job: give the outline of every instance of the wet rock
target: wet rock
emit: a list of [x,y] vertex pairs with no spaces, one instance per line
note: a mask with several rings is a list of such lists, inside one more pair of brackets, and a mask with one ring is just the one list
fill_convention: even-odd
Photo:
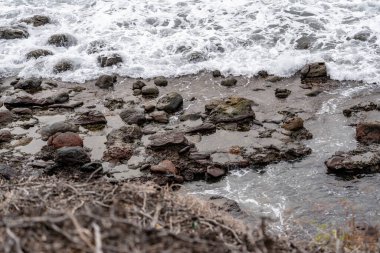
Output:
[[37,106],[40,107],[48,106],[49,105],[54,104],[54,100],[51,98],[36,99],[32,97],[26,96],[20,96],[22,97],[12,98],[8,98],[4,101],[4,105],[7,109],[20,108]]
[[313,135],[305,128],[301,128],[301,129],[294,131],[293,130],[290,134],[291,139],[299,141],[302,140],[309,140],[313,138]]
[[17,176],[17,174],[16,170],[15,170],[9,166],[5,164],[0,164],[0,178],[4,178],[6,180],[11,180]]
[[4,39],[8,40],[15,39],[21,39],[28,38],[29,36],[29,34],[25,28],[19,27],[12,28],[0,27],[0,39]]
[[107,123],[107,121],[103,113],[99,111],[93,110],[92,110],[80,114],[75,120],[74,122],[76,125],[80,125],[91,130],[95,130],[104,128],[104,127]]
[[373,102],[368,102],[370,103],[365,103],[363,104],[361,103],[357,105],[353,106],[348,109],[344,109],[343,112],[343,114],[347,117],[351,117],[353,113],[355,113],[363,111],[368,112],[368,111],[379,110],[380,103],[378,106],[377,104]]
[[289,131],[295,131],[299,130],[303,128],[303,124],[304,122],[302,118],[295,116],[297,117],[293,117],[289,118],[283,123],[282,128],[283,128]]
[[50,137],[49,137],[48,141],[48,145],[53,147],[56,149],[58,149],[64,147],[83,147],[83,141],[77,133],[70,132],[67,132],[63,133],[57,133]]
[[356,139],[360,142],[366,144],[376,143],[380,143],[380,122],[362,122],[364,123],[359,123],[356,128]]
[[225,175],[226,175],[226,170],[222,168],[214,166],[209,166],[207,169],[207,177],[209,177],[215,179],[219,178]]
[[164,160],[157,165],[155,165],[151,166],[150,171],[152,173],[168,174],[172,174],[174,175],[178,173],[177,170],[177,169],[173,163],[169,160]]
[[140,89],[140,91],[143,87],[147,86],[146,85],[143,81],[139,80],[135,82],[134,81],[132,88],[133,90],[138,89]]
[[23,19],[20,21],[28,24],[32,24],[35,27],[37,27],[45,25],[50,23],[50,18],[46,16],[40,15],[36,15],[25,19]]
[[58,94],[53,97],[54,104],[55,103],[60,104],[65,103],[69,101],[69,94],[66,92],[62,92]]
[[152,112],[154,111],[156,107],[155,108],[155,104],[151,103],[147,103],[143,105],[143,107],[145,111],[145,112],[150,113],[148,112]]
[[231,97],[221,100],[216,100],[212,101],[208,104],[206,104],[205,108],[208,115],[208,120],[215,124],[221,123],[225,123],[236,122],[244,120],[248,120],[252,121],[255,117],[255,115],[251,107],[253,101],[240,97]]
[[210,159],[211,155],[208,153],[193,152],[189,154],[189,159],[196,160],[206,160]]
[[222,196],[214,195],[215,196],[211,196],[209,199],[213,205],[215,205],[218,209],[219,210],[232,214],[235,218],[236,217],[242,214],[242,211],[239,205],[236,201],[226,198]]
[[231,87],[236,85],[237,83],[237,79],[233,78],[229,78],[224,80],[221,82],[221,84],[222,86]]
[[36,59],[47,56],[52,55],[54,55],[52,54],[54,53],[49,50],[42,49],[38,49],[36,50],[30,51],[30,52],[26,54],[26,58],[29,60],[33,58]]
[[286,146],[281,147],[271,146],[266,147],[262,148],[258,148],[248,157],[253,165],[264,166],[270,164],[276,163],[282,161],[293,161],[304,157],[311,154],[312,150],[304,145],[291,143],[287,143]]
[[186,138],[185,137],[184,133],[178,132],[167,132],[163,133],[159,133],[149,137],[150,142],[149,147],[154,148],[161,148],[169,146],[188,146],[188,142]]
[[181,107],[183,103],[183,99],[181,95],[175,92],[172,92],[165,95],[158,100],[156,107],[159,110],[163,110],[167,112],[168,113],[173,113],[179,110]]
[[113,87],[117,80],[117,78],[116,76],[108,75],[103,75],[99,77],[94,85],[102,89],[109,89]]
[[12,135],[10,131],[8,130],[0,130],[0,143],[9,142],[12,140]]
[[132,147],[128,145],[123,145],[119,144],[114,146],[108,147],[106,151],[104,151],[103,156],[103,160],[110,162],[118,162],[127,161],[132,157],[133,153],[133,149]]
[[371,36],[371,32],[369,31],[361,31],[357,33],[353,36],[353,39],[361,41],[368,41]]
[[103,169],[102,163],[98,162],[89,162],[91,163],[87,163],[80,167],[80,171],[88,173],[95,172],[96,170]]
[[131,143],[132,143],[136,140],[140,140],[143,134],[141,128],[137,125],[129,125],[127,126],[122,126],[121,128],[112,130],[107,136],[107,140],[106,145],[108,146],[113,145],[118,142]]
[[291,91],[287,89],[285,89],[277,88],[275,91],[275,96],[278,98],[287,98],[291,93]]
[[216,70],[212,71],[212,76],[215,78],[221,77],[222,75],[220,71],[219,70]]
[[327,160],[325,163],[329,173],[340,174],[353,174],[376,173],[380,172],[380,147],[375,145],[375,146],[363,148],[359,148],[355,150],[347,152],[338,152]]
[[327,70],[326,66],[324,62],[319,62],[321,63],[313,63],[305,66],[301,71],[301,82],[304,83],[317,83],[326,82],[328,77],[327,74]]
[[156,85],[162,87],[164,87],[168,85],[168,82],[166,78],[162,76],[155,78],[154,83]]
[[106,98],[104,104],[105,107],[112,111],[116,109],[120,109],[123,108],[125,102],[124,101],[122,98]]
[[150,98],[154,98],[158,97],[159,93],[159,91],[157,87],[155,86],[144,86],[141,91],[141,95],[142,93],[143,97]]
[[307,36],[305,35],[299,38],[295,41],[295,48],[299,50],[304,50],[308,49],[312,46],[314,41],[316,40],[315,36]]
[[212,123],[209,123],[205,122],[207,123],[202,123],[202,124],[198,126],[192,127],[186,130],[187,135],[188,134],[205,133],[214,133],[216,130],[216,125]]
[[118,54],[112,54],[112,55],[105,56],[107,55],[102,55],[98,57],[98,61],[101,67],[108,67],[116,65],[123,62],[123,61],[122,57]]
[[259,77],[263,78],[267,78],[268,76],[269,75],[267,71],[263,70],[262,70],[257,73]]
[[179,117],[180,121],[185,121],[189,120],[191,121],[195,121],[202,118],[202,116],[200,112],[195,112],[197,113],[186,113],[182,115]]
[[[99,53],[107,49],[108,49],[107,43],[105,41],[99,40],[94,41],[90,42],[86,50],[87,54],[92,54]],[[111,49],[110,47],[109,49]]]
[[323,92],[323,90],[318,88],[317,88],[315,89],[314,89],[311,91],[307,93],[306,92],[306,96],[312,97],[316,97],[317,96],[321,93]]
[[91,161],[89,156],[82,147],[64,147],[59,149],[58,149],[55,157],[55,161],[58,165],[63,167],[76,166],[81,166]]
[[0,126],[4,126],[12,122],[14,118],[14,116],[10,111],[6,110],[0,110]]
[[73,36],[69,34],[55,34],[49,37],[51,38],[48,39],[48,43],[49,45],[53,45],[57,47],[65,47],[67,48],[73,46],[77,44],[77,39]]
[[19,80],[14,86],[15,89],[20,89],[24,90],[28,92],[35,92],[41,90],[41,86],[42,82],[40,79],[36,79],[32,78],[32,79]]
[[277,82],[281,81],[282,78],[278,76],[273,75],[269,75],[266,79],[266,81],[274,83]]
[[54,65],[53,70],[54,73],[56,74],[68,71],[70,71],[74,70],[74,66],[72,62],[71,61],[63,60]]
[[201,52],[192,52],[186,56],[187,60],[190,62],[195,63],[205,61],[207,58],[205,54]]
[[153,121],[160,123],[164,123],[165,124],[169,122],[169,115],[164,111],[156,111],[150,114],[151,118],[152,116]]
[[59,132],[63,133],[68,132],[75,132],[75,133],[79,131],[79,127],[69,122],[61,121],[63,122],[57,122],[52,124],[48,126],[42,127],[40,132],[42,139],[42,140],[47,141],[49,137]]
[[123,110],[120,114],[120,118],[126,123],[131,125],[135,124],[139,125],[143,125],[146,121],[144,111],[133,108],[129,108],[125,110]]

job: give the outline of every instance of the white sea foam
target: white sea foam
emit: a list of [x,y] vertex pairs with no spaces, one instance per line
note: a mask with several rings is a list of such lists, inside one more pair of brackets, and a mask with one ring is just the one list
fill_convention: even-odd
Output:
[[[80,82],[95,78],[101,74],[112,73],[136,77],[171,76],[195,73],[201,70],[209,70],[220,69],[224,74],[253,75],[262,70],[281,76],[290,76],[308,62],[323,61],[327,63],[331,77],[340,80],[360,80],[371,83],[380,83],[380,2],[376,0],[206,0],[179,1],[175,0],[0,0],[0,26],[7,26],[18,23],[20,19],[37,14],[43,14],[52,17],[53,23],[42,27],[28,27],[30,38],[22,40],[0,40],[0,75],[19,75],[23,77],[37,76],[62,78],[63,80]],[[88,44],[95,40],[104,40],[113,51],[122,55],[124,62],[119,68],[100,68],[97,63],[97,55],[88,55],[86,51]],[[49,36],[56,33],[70,33],[78,39],[78,45],[70,48],[57,48],[46,44]],[[55,75],[52,70],[53,65],[61,59],[68,59],[76,62],[76,70]],[[31,50],[40,48],[50,49],[55,55],[36,60],[26,61],[25,54]],[[304,50],[296,49],[296,41],[303,36],[310,38],[311,48]],[[366,41],[351,39],[359,32],[366,32],[370,35]]]

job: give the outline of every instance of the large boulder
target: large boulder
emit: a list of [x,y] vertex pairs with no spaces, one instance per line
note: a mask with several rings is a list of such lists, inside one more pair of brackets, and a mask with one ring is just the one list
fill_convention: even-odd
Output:
[[380,122],[366,122],[364,123],[359,123],[356,128],[356,139],[360,142],[366,144],[376,143],[380,143]]
[[65,47],[67,48],[73,46],[77,44],[77,39],[73,36],[69,34],[55,34],[49,37],[51,38],[48,39],[48,43],[49,45],[53,45],[57,47]]
[[166,78],[162,76],[160,76],[154,79],[154,83],[155,85],[163,87],[168,85],[168,82]]
[[34,58],[35,59],[36,59],[47,56],[52,55],[53,55],[53,52],[49,50],[41,49],[35,49],[37,50],[33,50],[26,54],[26,58],[29,60]]
[[169,113],[172,113],[178,111],[181,107],[183,103],[183,99],[181,95],[175,92],[172,92],[165,95],[158,100],[156,107],[159,110],[163,110]]
[[35,27],[42,26],[50,23],[50,18],[46,16],[40,15],[34,15],[34,16],[27,18],[21,20],[21,22],[28,23],[26,24],[31,24]]
[[13,39],[21,39],[28,38],[29,36],[29,34],[25,28],[19,27],[12,28],[0,27],[0,39],[4,39],[8,40]]
[[63,133],[66,132],[75,132],[75,133],[79,131],[79,127],[74,124],[70,123],[70,122],[63,121],[61,122],[57,122],[52,124],[48,126],[43,127],[40,132],[42,139],[43,140],[47,141],[49,137],[59,132]]
[[48,141],[48,145],[53,147],[56,149],[58,149],[64,147],[83,147],[83,141],[77,133],[70,132],[67,132],[63,133],[57,133],[50,137],[49,137]]
[[82,147],[65,147],[58,149],[55,158],[55,162],[59,165],[63,167],[75,166],[81,166],[85,164],[90,162],[91,160],[89,156],[86,152]]

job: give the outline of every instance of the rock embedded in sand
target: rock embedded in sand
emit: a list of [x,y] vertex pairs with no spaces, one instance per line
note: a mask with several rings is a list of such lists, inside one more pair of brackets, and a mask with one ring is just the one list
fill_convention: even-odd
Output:
[[99,111],[95,110],[91,110],[91,111],[84,112],[80,114],[79,115],[74,121],[74,122],[76,125],[80,125],[84,127],[89,129],[93,129],[95,126],[96,130],[99,126],[99,128],[103,128],[107,123],[107,121],[103,113]]
[[26,54],[26,58],[29,60],[33,58],[36,59],[47,56],[52,55],[53,55],[53,52],[49,50],[42,49],[39,49],[31,51],[30,52]]
[[124,122],[131,125],[135,124],[139,125],[143,125],[146,121],[146,117],[145,116],[144,111],[134,108],[129,108],[122,111],[119,116]]
[[141,128],[137,125],[129,125],[127,126],[122,126],[121,128],[112,130],[107,136],[107,140],[106,145],[108,146],[113,145],[118,142],[128,143],[132,143],[136,140],[140,140],[143,135]]
[[25,28],[21,27],[10,28],[4,27],[0,27],[0,39],[4,39],[8,40],[15,39],[21,39],[28,38],[29,36],[29,34]]
[[236,85],[237,83],[237,79],[233,78],[227,78],[229,79],[222,80],[221,83],[222,86],[231,87]]
[[164,133],[160,133],[153,135],[149,137],[150,142],[149,147],[154,148],[161,148],[169,146],[186,146],[188,145],[188,141],[185,136],[184,133],[180,132],[166,132]]
[[159,93],[159,89],[155,86],[150,85],[148,86],[144,86],[141,91],[141,93],[143,96],[144,97],[150,98],[154,98],[158,97]]
[[380,122],[362,122],[364,123],[359,123],[356,128],[356,139],[360,142],[366,144],[376,143],[380,143]]
[[296,131],[302,129],[304,126],[304,122],[302,118],[295,116],[297,117],[293,117],[289,118],[283,123],[282,128],[289,131]]
[[98,61],[101,67],[108,67],[116,65],[123,62],[123,61],[122,57],[118,54],[113,54],[111,55],[101,55],[98,57]]
[[67,60],[63,60],[54,65],[53,70],[54,73],[56,74],[68,71],[70,71],[74,70],[74,66],[72,62]]
[[59,165],[63,167],[76,166],[80,166],[90,162],[91,160],[89,156],[86,152],[82,147],[65,147],[58,149],[56,154],[55,157],[55,162]]
[[68,93],[66,92],[62,92],[52,97],[54,101],[54,103],[60,104],[68,102],[70,98]]
[[0,110],[0,126],[5,126],[10,123],[14,120],[14,116],[13,113],[12,113],[8,110]]
[[262,70],[258,72],[257,75],[262,78],[267,78],[269,74],[268,73],[267,71],[263,70]]
[[169,122],[169,115],[164,111],[156,111],[154,112],[153,112],[149,115],[152,117],[153,121],[160,123],[164,123],[165,124]]
[[102,89],[109,89],[113,87],[117,80],[117,77],[114,75],[101,75],[97,80],[95,84],[95,86],[96,86]]
[[175,92],[172,92],[165,95],[158,100],[156,107],[159,110],[163,110],[167,112],[168,113],[173,113],[179,110],[181,107],[183,103],[183,99],[181,95],[180,94]]
[[282,78],[278,76],[273,75],[269,75],[268,77],[267,75],[266,81],[274,83],[277,82],[281,81]]
[[57,133],[52,136],[50,136],[48,140],[48,144],[49,146],[53,146],[56,150],[57,149],[64,147],[83,147],[83,141],[77,133],[70,132],[66,132],[64,133]]
[[132,88],[133,90],[137,89],[141,89],[140,90],[144,87],[147,85],[143,82],[144,81],[139,80],[133,83]]
[[24,90],[28,92],[35,92],[41,90],[42,88],[41,89],[42,80],[33,78],[29,79],[19,80],[14,86],[15,89],[20,89]]
[[9,142],[12,140],[12,135],[10,131],[8,130],[0,130],[0,143]]
[[154,79],[154,84],[161,87],[164,87],[168,85],[168,82],[166,78],[162,76],[160,76]]
[[114,146],[108,147],[106,151],[104,151],[103,156],[103,160],[110,162],[120,162],[129,160],[132,157],[133,153],[133,149],[131,146],[123,144],[119,144]]
[[222,75],[220,71],[219,70],[216,70],[212,71],[212,76],[215,78],[221,77]]
[[168,174],[172,174],[175,175],[178,173],[177,169],[173,163],[169,160],[163,160],[157,165],[155,165],[151,166],[150,171],[152,173]]
[[21,97],[11,98],[12,97],[7,98],[4,102],[4,106],[8,109],[20,108],[37,106],[42,107],[54,104],[54,99],[50,97],[46,98],[36,99],[32,97],[28,96],[19,96]]
[[275,96],[278,98],[287,98],[291,93],[291,91],[287,89],[277,88],[275,91]]
[[40,15],[34,15],[34,16],[27,18],[21,20],[21,22],[28,23],[26,24],[31,24],[35,27],[37,27],[45,25],[50,23],[50,18],[46,16]]
[[324,62],[320,62],[318,63],[313,63],[305,66],[301,71],[301,82],[304,83],[314,83],[326,82],[328,77],[327,73],[327,69],[325,64]]
[[47,141],[49,137],[59,132],[63,133],[66,132],[75,132],[75,133],[79,131],[79,127],[76,125],[69,122],[63,121],[61,122],[57,122],[52,124],[48,126],[42,127],[40,132],[42,139],[42,140]]
[[77,39],[73,36],[69,34],[55,34],[49,37],[51,38],[48,39],[48,43],[49,45],[53,45],[57,47],[65,47],[67,48],[73,46],[77,44]]

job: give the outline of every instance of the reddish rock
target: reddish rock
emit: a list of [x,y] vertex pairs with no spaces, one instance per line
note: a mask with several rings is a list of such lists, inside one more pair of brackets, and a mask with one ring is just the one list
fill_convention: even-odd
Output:
[[64,147],[83,147],[83,141],[78,134],[71,132],[65,132],[63,133],[57,133],[52,136],[48,139],[48,145],[51,146],[52,146],[57,149]]
[[177,174],[177,170],[175,166],[171,161],[167,160],[164,160],[157,165],[151,166],[150,170],[152,173],[169,174]]
[[127,145],[118,145],[116,146],[112,146],[107,149],[103,154],[103,158],[105,161],[109,161],[116,162],[128,160],[132,157],[133,153],[133,148]]
[[368,122],[366,123],[359,123],[356,128],[356,138],[359,142],[367,144],[376,143],[380,143],[380,122]]
[[289,131],[295,131],[299,130],[303,128],[303,124],[304,122],[302,118],[298,117],[293,117],[288,119],[283,123],[282,128],[283,128]]
[[207,168],[207,175],[213,178],[218,178],[224,176],[226,173],[227,172],[223,169],[218,167],[212,166],[211,166]]

